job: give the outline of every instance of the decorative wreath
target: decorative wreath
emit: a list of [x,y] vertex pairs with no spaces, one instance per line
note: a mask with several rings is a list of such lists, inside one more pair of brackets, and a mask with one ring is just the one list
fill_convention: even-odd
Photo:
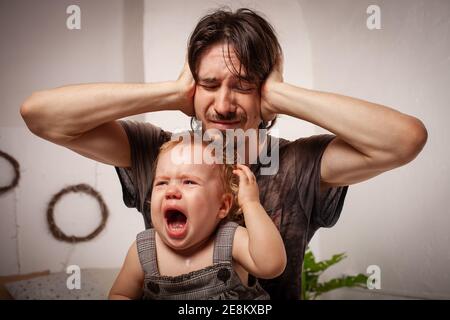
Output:
[[[47,219],[50,230],[54,237],[59,240],[72,243],[87,241],[91,240],[99,234],[105,227],[108,216],[108,211],[107,207],[100,194],[90,186],[86,184],[79,184],[77,185],[70,186],[63,189],[53,196],[48,206],[47,213]],[[95,198],[98,202],[100,206],[101,210],[102,220],[100,224],[93,232],[88,235],[83,237],[71,236],[66,235],[56,224],[54,220],[54,208],[55,204],[59,201],[62,196],[71,192],[78,193],[84,193],[90,195]]]
[[18,184],[20,177],[19,164],[15,158],[14,158],[10,155],[0,150],[0,157],[2,157],[8,161],[12,166],[14,170],[15,174],[15,175],[12,181],[9,185],[5,186],[0,186],[0,195],[16,187]]

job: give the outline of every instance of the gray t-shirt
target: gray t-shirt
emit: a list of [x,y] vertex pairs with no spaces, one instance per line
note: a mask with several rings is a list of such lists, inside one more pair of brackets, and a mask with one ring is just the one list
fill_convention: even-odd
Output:
[[[332,227],[337,221],[341,213],[348,186],[330,188],[320,193],[320,164],[323,153],[327,145],[336,136],[328,134],[322,134],[300,139],[291,142],[284,139],[279,139],[279,168],[276,175],[260,175],[261,164],[256,164],[249,166],[257,179],[260,192],[260,201],[278,228],[284,241],[287,254],[287,265],[283,274],[275,279],[265,280],[259,280],[262,286],[270,295],[272,299],[300,299],[301,287],[301,270],[305,251],[308,243],[316,231],[321,227]],[[143,214],[146,228],[151,228],[150,213],[150,206],[144,201],[151,194],[152,166],[161,145],[170,139],[170,134],[155,126],[148,123],[125,121],[120,121],[128,137],[131,151],[131,168],[116,168],[122,186],[124,203],[129,207],[135,207]]]

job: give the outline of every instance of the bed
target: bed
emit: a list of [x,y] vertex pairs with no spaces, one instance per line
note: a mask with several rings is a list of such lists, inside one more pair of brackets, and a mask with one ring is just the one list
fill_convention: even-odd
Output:
[[67,280],[72,275],[64,272],[52,273],[48,271],[43,271],[22,275],[0,276],[0,299],[29,300],[102,300],[107,299],[109,291],[120,269],[87,268],[80,270],[80,288],[68,289]]

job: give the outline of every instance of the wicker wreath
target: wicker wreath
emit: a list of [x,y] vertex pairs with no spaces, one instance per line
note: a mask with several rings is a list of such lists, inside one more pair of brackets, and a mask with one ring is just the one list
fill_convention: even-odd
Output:
[[[90,186],[86,184],[80,184],[76,185],[70,186],[63,189],[53,196],[48,206],[47,213],[47,219],[50,230],[54,237],[59,240],[72,243],[88,241],[92,239],[98,235],[105,227],[108,216],[108,209],[100,194]],[[76,193],[84,193],[90,195],[95,198],[98,202],[100,206],[101,210],[102,220],[100,224],[93,232],[88,235],[83,237],[71,236],[66,235],[56,224],[54,218],[54,208],[55,204],[59,201],[62,196],[71,192]]]
[[15,174],[14,178],[13,179],[9,185],[5,186],[0,186],[0,195],[16,187],[18,184],[20,177],[20,172],[19,168],[20,168],[19,164],[15,158],[14,158],[10,155],[0,150],[0,157],[2,157],[8,161],[12,166],[14,170]]

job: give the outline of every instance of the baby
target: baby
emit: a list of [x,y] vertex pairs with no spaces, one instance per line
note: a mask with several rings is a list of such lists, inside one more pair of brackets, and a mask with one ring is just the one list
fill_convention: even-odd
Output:
[[[121,270],[109,294],[109,299],[270,299],[268,295],[255,278],[275,278],[283,272],[286,265],[286,254],[282,239],[276,227],[260,203],[258,187],[255,177],[247,166],[241,165],[194,163],[192,153],[198,151],[204,152],[206,148],[203,142],[193,142],[169,141],[162,146],[156,162],[151,200],[151,220],[154,227],[138,234],[137,239],[131,246]],[[239,212],[244,216],[245,228],[232,221],[239,217]],[[239,183],[238,192],[236,186],[237,176]]]

